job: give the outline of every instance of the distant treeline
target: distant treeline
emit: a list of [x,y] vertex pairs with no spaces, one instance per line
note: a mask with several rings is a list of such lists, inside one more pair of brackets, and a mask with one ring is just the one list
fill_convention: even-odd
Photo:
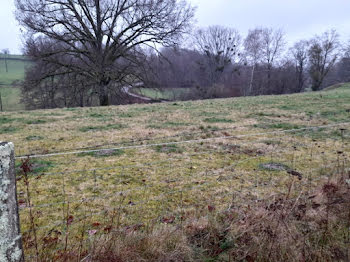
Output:
[[189,88],[190,92],[184,93],[182,100],[254,95],[279,94],[301,92],[305,90],[320,90],[326,86],[337,83],[350,81],[350,44],[341,43],[337,32],[332,30],[311,38],[300,41],[288,48],[284,31],[277,29],[259,27],[251,30],[243,37],[237,29],[220,26],[212,26],[205,28],[194,28],[193,23],[195,9],[185,1],[161,0],[124,1],[125,5],[117,5],[115,0],[75,3],[58,1],[51,4],[42,1],[31,4],[31,0],[18,0],[17,11],[17,18],[30,33],[26,39],[25,48],[25,56],[32,61],[32,66],[28,68],[22,86],[22,99],[28,108],[44,108],[122,104],[130,102],[125,87],[133,84],[142,82],[146,88]]
[[192,48],[171,47],[162,49],[159,53],[148,56],[148,63],[152,69],[153,74],[148,86],[169,87],[189,87],[192,91],[182,99],[197,99],[234,96],[282,94],[301,92],[307,90],[316,91],[337,83],[350,81],[350,45],[340,44],[339,35],[334,31],[328,31],[323,34],[307,40],[301,40],[288,49],[284,33],[280,30],[276,30],[269,28],[257,28],[249,31],[246,37],[242,38],[237,30],[218,26],[214,26],[198,30],[191,39]]

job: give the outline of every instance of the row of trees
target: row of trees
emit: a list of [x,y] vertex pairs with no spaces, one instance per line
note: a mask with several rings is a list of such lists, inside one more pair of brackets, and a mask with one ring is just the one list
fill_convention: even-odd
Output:
[[195,9],[184,0],[16,0],[17,18],[26,30],[25,54],[33,61],[33,66],[27,71],[25,79],[22,84],[23,98],[28,108],[47,108],[51,107],[105,105],[129,102],[124,86],[142,82],[146,87],[169,88],[188,87],[191,91],[182,99],[195,99],[247,95],[272,94],[299,92],[308,87],[317,90],[332,82],[345,81],[349,76],[349,57],[350,50],[341,52],[338,34],[333,30],[311,39],[298,42],[288,51],[284,33],[280,30],[261,28],[250,30],[244,39],[236,29],[214,26],[196,30],[190,37],[184,38],[191,29]]
[[288,49],[283,31],[269,28],[257,28],[249,31],[244,40],[236,30],[217,26],[213,26],[205,29],[199,29],[194,35],[191,43],[194,48],[169,48],[163,49],[160,55],[156,54],[150,57],[149,61],[155,69],[154,81],[160,87],[194,87],[188,98],[199,98],[222,97],[240,95],[280,94],[287,93],[301,92],[308,88],[315,91],[319,90],[326,86],[339,82],[350,81],[350,50],[339,42],[339,36],[336,31],[332,30],[307,40],[301,40]]
[[169,0],[16,0],[16,15],[17,19],[26,31],[26,38],[25,54],[32,59],[34,65],[27,73],[23,85],[23,97],[28,107],[82,106],[91,105],[95,99],[99,105],[104,106],[113,103],[120,103],[120,95],[123,86],[129,83],[142,80],[142,68],[145,64],[144,50],[150,47],[175,45],[190,26],[194,15],[194,8],[184,1]]

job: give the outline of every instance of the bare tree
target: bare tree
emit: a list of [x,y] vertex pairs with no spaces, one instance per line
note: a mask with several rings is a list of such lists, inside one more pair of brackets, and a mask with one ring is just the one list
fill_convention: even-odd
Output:
[[247,36],[244,41],[244,50],[247,61],[251,66],[252,67],[249,84],[248,94],[251,95],[253,92],[253,85],[254,75],[257,63],[261,60],[262,54],[262,31],[264,31],[260,28],[255,28],[257,29],[249,30],[249,31]]
[[312,90],[315,91],[319,90],[322,86],[324,80],[327,75],[336,63],[339,53],[339,36],[335,30],[324,32],[321,36],[317,36],[312,39],[310,47],[308,54],[310,66],[309,71],[312,82]]
[[267,84],[266,89],[270,91],[271,85],[271,75],[273,66],[281,55],[284,50],[285,44],[284,34],[282,30],[281,29],[275,30],[271,28],[266,28],[262,29],[262,54],[263,59],[266,64],[267,68]]
[[346,58],[350,58],[350,40],[348,40],[347,43],[344,44],[342,48],[343,53],[343,57]]
[[2,53],[4,56],[5,68],[7,74],[8,72],[8,62],[7,64],[10,52],[9,49],[4,49],[3,48]]
[[236,29],[219,26],[211,26],[207,28],[202,28],[197,30],[193,38],[195,47],[201,52],[206,55],[207,59],[207,65],[201,65],[206,67],[207,71],[206,73],[210,79],[207,84],[212,85],[218,82],[220,76],[224,71],[227,66],[236,62],[240,55],[241,37],[239,33]]
[[295,63],[297,82],[297,91],[300,92],[303,90],[306,79],[305,72],[306,74],[306,69],[308,58],[308,51],[309,45],[307,41],[303,40],[300,41],[294,44],[294,46],[290,49],[293,59]]
[[1,90],[1,86],[0,89],[0,110],[2,113],[3,109],[2,99]]
[[194,15],[194,8],[185,1],[168,0],[43,0],[16,0],[17,18],[22,25],[27,29],[31,38],[27,40],[35,44],[40,41],[40,36],[44,36],[53,41],[54,47],[49,52],[37,53],[37,57],[44,61],[57,65],[61,68],[61,75],[64,71],[68,74],[73,72],[82,75],[95,83],[99,96],[100,105],[109,105],[108,88],[116,88],[115,83],[120,83],[119,87],[131,79],[136,79],[137,75],[133,76],[130,68],[137,64],[140,50],[144,47],[151,46],[155,48],[159,45],[169,45],[175,43],[190,24]]

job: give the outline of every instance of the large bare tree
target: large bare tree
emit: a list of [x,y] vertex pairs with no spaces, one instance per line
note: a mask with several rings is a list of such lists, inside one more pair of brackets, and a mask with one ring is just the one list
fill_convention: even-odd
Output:
[[228,65],[236,63],[240,55],[241,37],[239,33],[236,29],[220,26],[211,26],[206,28],[201,28],[196,31],[193,37],[195,47],[207,57],[205,68],[206,68],[206,74],[209,79],[208,84],[211,85],[218,82],[220,76]]
[[271,75],[273,67],[284,50],[284,48],[286,44],[285,40],[285,36],[282,30],[280,29],[274,30],[271,28],[264,28],[261,33],[262,35],[262,55],[267,67],[267,74],[266,72],[267,80],[267,84],[266,89],[269,90],[271,86]]
[[308,52],[309,44],[306,40],[302,40],[294,44],[294,46],[290,49],[293,59],[295,63],[296,72],[297,84],[297,91],[300,92],[303,90],[306,79],[306,74],[305,76],[308,59]]
[[310,48],[308,54],[310,66],[309,71],[312,82],[312,90],[315,91],[319,90],[322,86],[323,82],[325,78],[336,63],[339,53],[339,36],[335,30],[326,31],[326,32],[319,36],[314,37],[311,41]]
[[256,66],[261,59],[262,57],[262,47],[263,43],[262,38],[262,33],[263,29],[259,28],[256,28],[252,30],[249,30],[248,34],[244,41],[244,49],[245,57],[247,61],[250,65],[252,69],[251,71],[249,83],[248,93],[250,96],[253,92],[253,83]]
[[97,87],[100,105],[109,105],[108,88],[116,88],[115,83],[120,83],[119,89],[124,82],[130,81],[138,76],[133,76],[131,70],[138,62],[142,48],[149,46],[156,48],[162,45],[169,45],[178,41],[181,34],[185,32],[190,24],[194,15],[194,8],[184,0],[54,0],[16,0],[17,18],[27,31],[28,41],[35,45],[44,37],[50,40],[53,46],[45,52],[37,52],[37,58],[60,67],[59,73],[67,72],[67,74],[74,73],[84,76],[94,82]]

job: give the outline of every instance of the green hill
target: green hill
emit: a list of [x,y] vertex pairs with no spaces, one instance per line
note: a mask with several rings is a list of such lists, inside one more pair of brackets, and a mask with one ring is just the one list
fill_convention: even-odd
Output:
[[[3,106],[3,110],[6,111],[19,110],[24,108],[20,101],[20,91],[13,83],[14,81],[23,79],[26,67],[29,66],[29,60],[25,57],[21,55],[10,55],[5,59],[5,55],[0,55],[0,89],[2,100]],[[5,67],[7,63],[7,68]]]
[[[188,239],[184,246],[196,255],[209,256],[205,250],[221,250],[219,258],[215,252],[210,259],[177,260],[173,261],[238,261],[230,259],[231,252],[241,252],[242,248],[255,251],[255,243],[264,244],[267,237],[282,239],[283,246],[275,252],[284,252],[285,248],[294,245],[290,252],[298,252],[306,242],[309,253],[316,249],[323,257],[313,261],[337,261],[331,258],[323,259],[326,253],[334,250],[347,251],[348,218],[349,200],[340,197],[350,192],[342,189],[347,183],[350,164],[350,88],[343,87],[326,92],[308,92],[290,95],[245,97],[224,99],[84,108],[71,108],[0,113],[0,140],[14,142],[17,157],[36,154],[38,158],[32,158],[32,171],[26,181],[20,173],[17,185],[19,194],[21,229],[24,236],[25,255],[33,257],[39,252],[42,261],[63,261],[57,259],[66,245],[65,232],[69,232],[68,252],[74,254],[81,244],[81,250],[91,249],[89,230],[99,239],[113,239],[123,232],[143,240],[138,234],[148,234],[154,236],[152,230],[163,233],[166,228],[170,229],[169,237],[179,231],[180,239]],[[26,188],[29,188],[38,239],[50,239],[50,245],[40,244],[37,252],[32,242],[32,222],[27,203]],[[326,194],[328,198],[319,198],[319,194],[313,194],[316,187]],[[282,214],[287,214],[281,225],[285,231],[276,230]],[[149,258],[149,249],[142,244],[142,255]],[[240,223],[248,217],[253,222],[245,227]],[[208,248],[198,249],[197,243],[209,243]],[[339,179],[331,178],[335,173],[347,177]],[[178,240],[173,240],[170,247],[180,246]],[[293,236],[286,237],[289,228],[293,229]],[[198,225],[195,232],[187,225]],[[213,242],[206,237],[215,234]],[[89,241],[79,241],[85,235]],[[123,238],[115,243],[126,243]],[[108,232],[117,232],[111,238]],[[338,207],[338,202],[348,206]],[[21,160],[17,159],[17,165],[21,166]],[[258,210],[252,216],[250,210]],[[259,234],[254,235],[254,230],[259,230]],[[117,231],[110,231],[111,225]],[[272,261],[265,259],[256,261]],[[136,225],[137,229],[130,231]]]
[[[16,80],[22,80],[24,76],[25,68],[29,65],[29,61],[23,56],[17,55],[10,55],[9,58],[5,59],[4,55],[0,55],[0,85],[12,85],[12,82]],[[6,70],[6,61],[7,63],[7,73]]]

